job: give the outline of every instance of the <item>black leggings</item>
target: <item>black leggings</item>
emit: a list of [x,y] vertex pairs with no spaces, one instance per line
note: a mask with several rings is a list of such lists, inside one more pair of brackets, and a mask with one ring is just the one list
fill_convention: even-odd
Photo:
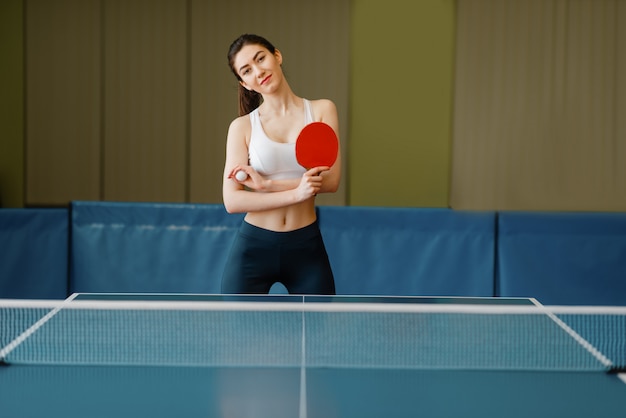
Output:
[[272,285],[277,282],[282,283],[291,294],[314,294],[335,295],[334,279],[328,257],[317,222],[297,230],[286,232],[275,232],[254,226],[244,221],[241,226],[233,244],[222,279],[222,292],[230,294],[255,294],[268,293]]

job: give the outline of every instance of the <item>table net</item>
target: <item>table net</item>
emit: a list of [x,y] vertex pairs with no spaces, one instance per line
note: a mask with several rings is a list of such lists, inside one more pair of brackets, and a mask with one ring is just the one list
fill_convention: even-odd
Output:
[[142,296],[142,301],[131,295],[75,295],[63,302],[0,300],[0,360],[9,364],[117,365],[179,366],[434,369],[617,371],[624,368],[626,361],[626,307],[544,307],[532,301],[406,298],[324,298],[306,297]]

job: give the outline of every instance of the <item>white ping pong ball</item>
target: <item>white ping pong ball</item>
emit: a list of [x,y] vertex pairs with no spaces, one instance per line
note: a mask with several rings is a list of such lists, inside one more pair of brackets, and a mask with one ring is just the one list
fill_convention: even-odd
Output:
[[242,170],[240,170],[236,172],[235,176],[238,181],[242,182],[246,180],[248,176],[246,172]]

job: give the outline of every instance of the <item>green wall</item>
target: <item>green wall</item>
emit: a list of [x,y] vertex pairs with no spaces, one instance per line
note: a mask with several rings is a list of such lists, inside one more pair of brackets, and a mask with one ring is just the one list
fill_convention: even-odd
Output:
[[354,0],[352,13],[350,123],[350,140],[347,157],[349,188],[348,203],[354,206],[390,206],[447,207],[449,191],[454,43],[455,9],[454,0]]
[[0,167],[0,207],[22,207],[24,200],[24,158],[23,107],[23,13],[22,0],[1,0],[0,5]]
[[[350,140],[345,162],[348,166],[348,204],[355,206],[390,206],[447,207],[449,192],[455,12],[454,0],[353,0],[351,30]],[[2,0],[0,5],[0,92],[0,159],[0,204],[4,207],[21,207],[24,201],[24,107],[23,86],[24,82],[23,53],[23,0]]]

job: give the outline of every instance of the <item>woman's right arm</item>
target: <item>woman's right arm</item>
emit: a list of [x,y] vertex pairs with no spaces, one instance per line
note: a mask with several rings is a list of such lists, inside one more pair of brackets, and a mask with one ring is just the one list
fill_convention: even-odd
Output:
[[[248,150],[247,139],[250,134],[250,126],[248,116],[236,118],[231,124],[228,131],[226,149],[226,158],[223,179],[223,199],[226,210],[230,213],[236,213],[253,212],[270,210],[296,204],[311,198],[318,192],[323,179],[314,172],[306,172],[295,189],[272,192],[271,182],[269,182],[256,172],[250,172],[248,178],[242,184],[233,177],[237,167],[248,165]],[[248,191],[244,185],[248,187]]]

